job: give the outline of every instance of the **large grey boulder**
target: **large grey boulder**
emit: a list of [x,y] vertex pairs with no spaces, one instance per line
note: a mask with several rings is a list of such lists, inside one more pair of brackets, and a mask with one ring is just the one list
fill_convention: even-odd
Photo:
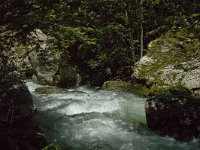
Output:
[[61,53],[60,52],[50,48],[50,44],[48,42],[49,37],[43,33],[40,29],[35,29],[34,31],[29,34],[27,38],[28,44],[28,50],[29,54],[28,55],[28,59],[34,71],[34,75],[33,80],[41,84],[47,84],[52,85],[54,84],[54,80],[53,78],[57,71],[58,71],[59,65],[60,55]]
[[35,82],[40,84],[49,85],[68,87],[78,86],[80,83],[81,78],[75,66],[70,65],[70,63],[68,60],[68,55],[64,52],[56,48],[55,43],[55,38],[43,33],[40,29],[35,29],[34,31],[30,32],[27,36],[26,42],[24,43],[17,41],[18,40],[13,41],[13,46],[9,49],[7,50],[9,56],[13,61],[17,71],[20,74],[26,79],[26,78],[30,78]]
[[30,33],[28,37],[28,48],[29,53],[28,58],[34,71],[33,76],[32,78],[34,82],[36,82],[40,84],[55,85],[65,87],[69,87],[78,86],[80,82],[80,76],[78,73],[77,69],[69,64],[68,61],[67,55],[54,47],[53,44],[54,39],[53,37],[49,37],[43,33],[40,29],[37,29]]
[[[196,96],[200,96],[200,52],[198,49],[200,45],[200,40],[193,35],[188,33],[183,29],[174,33],[170,33],[170,32],[163,36],[149,43],[147,54],[143,57],[135,64],[133,72],[132,77],[133,82],[138,82],[142,83],[145,88],[147,89],[145,94],[150,95],[155,95],[168,93],[170,89],[180,89],[185,88],[189,90]],[[184,38],[180,35],[184,33]]]

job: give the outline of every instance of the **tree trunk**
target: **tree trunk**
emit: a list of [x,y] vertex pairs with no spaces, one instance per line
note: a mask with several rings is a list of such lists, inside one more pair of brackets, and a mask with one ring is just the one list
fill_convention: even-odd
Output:
[[143,26],[141,22],[140,27],[140,33],[141,31],[140,36],[140,58],[144,57],[143,56],[144,48],[144,44],[142,43],[144,43],[143,39],[144,41],[144,37]]
[[144,38],[143,25],[143,0],[141,0],[140,3],[141,7],[140,5],[141,9],[141,14],[140,27],[140,58],[142,58],[144,49],[144,43],[143,45],[144,41],[143,42]]
[[127,5],[125,1],[124,3],[125,9],[124,7],[125,11],[124,9],[125,18],[126,26],[128,27],[129,35],[130,48],[132,49],[132,58],[134,64],[136,60],[135,53],[133,40],[132,33],[131,29],[129,25],[129,18],[128,14]]

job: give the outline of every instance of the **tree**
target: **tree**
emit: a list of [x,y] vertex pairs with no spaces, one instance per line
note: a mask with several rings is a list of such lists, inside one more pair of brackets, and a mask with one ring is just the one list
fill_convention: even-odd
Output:
[[143,23],[143,12],[144,14],[143,7],[143,0],[140,1],[140,5],[141,9],[140,7],[141,11],[140,26],[140,58],[144,57],[143,56],[144,51],[143,53],[144,50],[144,39],[142,38],[144,38]]
[[1,0],[0,3],[0,30],[1,36],[3,32],[4,33],[8,31],[13,31],[11,30],[17,31],[17,35],[23,35],[27,34],[28,31],[32,30],[37,27],[41,26],[41,22],[40,24],[41,19],[52,6],[54,4],[59,1],[57,0]]

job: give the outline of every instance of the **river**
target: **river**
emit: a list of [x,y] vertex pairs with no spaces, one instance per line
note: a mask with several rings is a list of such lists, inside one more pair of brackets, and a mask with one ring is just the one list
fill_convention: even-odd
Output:
[[140,97],[132,93],[123,92],[107,90],[101,90],[98,88],[92,88],[84,86],[74,89],[69,89],[64,92],[49,94],[39,94],[35,93],[35,89],[42,86],[27,80],[26,84],[33,96],[34,100],[34,105],[38,110],[34,118],[34,123],[42,128],[46,133],[50,143],[57,143],[65,150],[196,150],[200,149],[200,141],[195,139],[190,142],[181,142],[166,136],[160,136],[154,132],[148,130],[146,126],[146,122],[144,106],[146,98]]

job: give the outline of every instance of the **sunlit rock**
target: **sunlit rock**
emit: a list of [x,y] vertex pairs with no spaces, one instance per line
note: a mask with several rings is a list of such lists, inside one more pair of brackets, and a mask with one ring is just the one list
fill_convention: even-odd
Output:
[[69,57],[59,50],[55,48],[54,48],[53,44],[54,38],[46,35],[39,29],[36,29],[30,33],[27,38],[28,50],[29,53],[27,57],[33,69],[33,74],[32,78],[34,82],[46,85],[57,85],[63,87],[74,87],[80,84],[80,76],[76,68],[71,66],[69,63],[67,57]]
[[104,82],[103,86],[102,84],[102,89],[106,89],[121,90],[131,90],[131,84],[127,82],[123,81],[118,80],[120,81],[115,80],[117,81],[108,81]]
[[[195,95],[200,97],[200,80],[199,82],[200,74],[200,51],[198,51],[199,46],[200,42],[197,37],[193,37],[193,39],[188,42],[188,39],[191,39],[189,31],[181,29],[174,33],[169,32],[162,36],[163,37],[158,38],[150,43],[148,47],[147,54],[140,59],[135,65],[133,71],[132,78],[133,84],[137,83],[142,84],[142,86],[146,88],[148,92],[143,94],[152,95],[164,94],[169,93],[170,90],[175,88],[176,90],[186,88]],[[185,39],[181,39],[179,36],[183,34],[185,37]]]

